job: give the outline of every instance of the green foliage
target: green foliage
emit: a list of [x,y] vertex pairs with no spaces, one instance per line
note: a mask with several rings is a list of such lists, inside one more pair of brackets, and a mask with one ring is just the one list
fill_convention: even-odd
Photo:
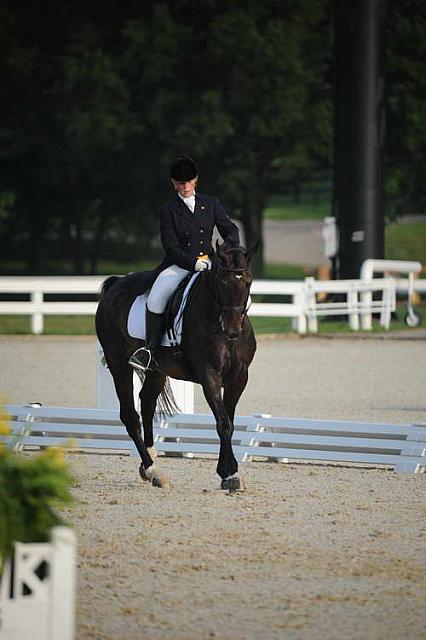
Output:
[[[71,503],[70,486],[72,479],[65,463],[62,451],[54,447],[49,448],[39,454],[28,456],[12,452],[0,443],[0,564],[11,553],[14,541],[27,542],[39,542],[48,540],[51,528],[63,523],[56,510],[59,505]],[[4,428],[5,419],[2,423]]]
[[398,215],[426,213],[426,165],[424,161],[426,148],[426,5],[416,0],[406,0],[390,3],[391,8],[388,20],[387,47],[387,149],[386,173],[387,213],[392,218]]
[[[202,53],[201,61],[206,87],[202,87],[200,106],[197,114],[190,114],[185,132],[192,128],[192,139],[199,156],[208,158],[207,171],[212,188],[220,192],[243,222],[248,245],[261,236],[261,220],[268,194],[279,184],[281,188],[310,174],[320,156],[323,163],[328,161],[331,137],[330,96],[324,89],[326,82],[324,74],[330,49],[325,45],[330,32],[324,3],[314,2],[308,7],[303,3],[244,2],[217,9],[205,25],[205,49]],[[217,126],[217,142],[212,146],[211,127],[204,124],[212,119],[212,104],[214,104],[213,126]],[[262,251],[255,256],[255,271],[258,276],[262,269]],[[329,126],[323,126],[323,135],[319,134],[320,121],[328,120]],[[313,102],[316,106],[316,116],[312,107]]]
[[[11,0],[5,0],[0,11],[0,82],[5,96],[0,127],[0,236],[2,264],[23,254],[28,273],[55,273],[58,256],[68,259],[72,273],[99,273],[99,260],[109,258],[121,243],[146,258],[157,229],[157,208],[170,194],[167,169],[171,158],[182,152],[196,157],[200,167],[200,191],[218,194],[232,214],[242,220],[249,245],[261,237],[262,215],[268,204],[268,216],[281,216],[283,208],[269,203],[270,193],[287,193],[292,200],[303,196],[303,186],[332,165],[332,17],[330,0],[277,0],[226,2],[219,0],[148,0],[142,3],[62,1],[53,11],[48,4],[19,6]],[[426,211],[425,141],[426,137],[426,76],[425,71],[426,7],[417,0],[393,1],[387,20],[387,106],[386,181],[388,216]],[[323,214],[324,208],[301,204],[295,210],[284,205],[285,215]],[[256,275],[262,275],[262,245],[255,257]]]
[[[142,256],[155,233],[157,207],[170,193],[166,178],[170,159],[180,152],[195,156],[200,164],[200,190],[219,194],[233,215],[242,219],[249,244],[261,236],[261,216],[269,192],[277,183],[281,188],[308,176],[314,165],[329,163],[331,143],[331,99],[326,77],[330,54],[328,4],[325,0],[242,2],[237,3],[207,2],[194,3],[189,0],[152,0],[133,7],[118,2],[89,4],[64,0],[56,12],[19,8],[6,0],[0,27],[3,66],[0,75],[10,108],[6,109],[0,127],[3,146],[0,156],[0,190],[16,194],[11,215],[1,230],[4,260],[11,260],[18,250],[28,258],[27,270],[32,273],[52,271],[59,241],[75,273],[96,272],[108,239],[137,237]],[[261,249],[255,258],[262,262]]]

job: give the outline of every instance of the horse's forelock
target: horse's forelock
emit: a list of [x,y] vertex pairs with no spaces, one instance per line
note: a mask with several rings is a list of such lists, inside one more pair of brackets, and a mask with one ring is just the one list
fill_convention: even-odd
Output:
[[246,268],[248,263],[247,257],[247,253],[244,247],[241,246],[229,247],[222,245],[218,251],[217,254],[221,263],[225,266],[229,268]]
[[246,268],[248,264],[247,255],[245,249],[241,248],[240,247],[241,251],[237,253],[235,253],[235,261],[236,267]]

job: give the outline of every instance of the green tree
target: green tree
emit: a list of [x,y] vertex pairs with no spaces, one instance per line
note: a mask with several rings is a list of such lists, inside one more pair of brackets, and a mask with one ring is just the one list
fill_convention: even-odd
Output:
[[[181,1],[173,17],[179,26],[179,49],[174,53],[172,71],[176,69],[174,89],[163,103],[167,116],[163,119],[164,145],[172,151],[186,151],[200,159],[202,188],[218,192],[230,209],[243,223],[248,245],[262,238],[262,213],[272,190],[305,178],[316,164],[330,163],[331,115],[330,89],[326,79],[330,55],[330,35],[326,2],[297,3],[268,0],[262,4],[248,0],[235,3],[207,2],[198,3],[196,12],[192,11],[193,3]],[[257,256],[257,274],[263,270],[262,246]]]
[[387,34],[387,137],[386,160],[386,187],[388,215],[392,218],[397,215],[425,213],[426,209],[426,19],[426,6],[417,0],[394,0],[390,5]]
[[[130,94],[114,63],[114,41],[109,23],[98,25],[93,16],[82,10],[80,15],[71,4],[63,3],[55,16],[44,15],[47,25],[31,7],[24,10],[12,9],[3,12],[3,65],[0,78],[7,91],[7,99],[3,105],[1,133],[4,144],[0,153],[2,193],[14,196],[5,199],[13,203],[7,209],[3,207],[0,231],[3,239],[23,239],[28,272],[34,273],[46,271],[48,263],[47,249],[52,247],[52,238],[58,239],[59,251],[72,258],[74,272],[85,273],[89,261],[91,271],[95,270],[99,246],[107,232],[126,233],[125,216],[136,207],[137,191],[132,185],[133,172],[129,165],[129,142],[138,128],[137,120],[128,108]],[[106,44],[111,48],[111,54],[106,53]]]
[[[0,80],[7,88],[8,102],[0,128],[5,145],[0,153],[3,193],[12,194],[11,206],[2,208],[3,237],[27,238],[28,267],[32,273],[46,268],[46,253],[52,233],[65,241],[67,250],[72,252],[74,271],[95,270],[100,247],[108,234],[138,237],[142,255],[153,235],[157,207],[168,194],[167,167],[172,157],[181,152],[194,156],[199,161],[201,177],[200,190],[217,193],[232,214],[242,220],[249,245],[261,238],[262,211],[271,192],[306,178],[315,166],[329,163],[331,108],[327,76],[330,54],[328,4],[325,0],[275,0],[226,2],[222,0],[164,0],[136,5],[132,2],[86,3],[63,0],[57,9],[17,8],[11,1],[3,14],[3,68]],[[262,248],[257,256],[257,272],[262,272]]]
[[[121,226],[123,215],[131,205],[133,193],[128,184],[127,159],[126,153],[128,141],[138,130],[137,120],[128,108],[129,92],[109,56],[99,48],[91,50],[84,41],[59,59],[57,79],[51,90],[58,105],[55,115],[57,130],[57,139],[60,143],[61,153],[57,167],[59,172],[60,189],[64,197],[61,214],[57,221],[73,249],[74,271],[84,273],[86,258],[90,260],[92,272],[96,267],[97,250],[106,233]],[[88,247],[89,255],[85,254],[85,234],[92,239]]]

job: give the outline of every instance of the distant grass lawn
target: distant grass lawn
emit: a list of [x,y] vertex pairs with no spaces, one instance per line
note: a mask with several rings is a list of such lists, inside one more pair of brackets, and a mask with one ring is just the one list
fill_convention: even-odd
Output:
[[320,219],[332,215],[331,210],[331,195],[326,193],[312,194],[311,192],[305,193],[302,192],[300,198],[297,202],[292,195],[272,195],[264,212],[264,218],[272,220],[283,220]]
[[303,266],[283,263],[271,263],[265,265],[264,274],[264,278],[269,279],[298,280],[303,279],[310,275],[315,275],[313,270],[312,272],[307,270]]
[[[44,324],[44,335],[95,335],[94,317],[88,316],[46,316]],[[252,317],[251,321],[257,334],[286,334],[292,332],[291,318],[261,317]],[[30,316],[9,315],[0,317],[0,335],[30,335]],[[320,317],[318,321],[318,334],[331,333],[352,333],[349,328],[348,321],[340,321],[330,320]],[[408,329],[404,321],[404,315],[406,311],[406,305],[402,300],[398,306],[396,317],[392,321],[390,331]],[[423,319],[423,326],[426,326],[426,304],[423,300],[421,305],[416,306]],[[377,320],[373,320],[373,332],[380,332],[384,331]]]
[[426,268],[426,220],[413,223],[391,223],[386,226],[386,257],[389,259],[402,260],[417,260]]
[[[69,315],[67,316],[52,316],[44,316],[44,334],[49,335],[95,335],[95,330],[94,317],[90,316]],[[30,316],[18,315],[0,315],[0,334],[23,335],[31,333],[30,326]]]

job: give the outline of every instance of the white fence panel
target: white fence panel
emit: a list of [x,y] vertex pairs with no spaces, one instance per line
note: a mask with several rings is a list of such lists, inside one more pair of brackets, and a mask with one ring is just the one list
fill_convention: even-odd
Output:
[[[286,460],[290,459],[353,462],[392,466],[398,471],[423,472],[426,465],[426,425],[374,423],[296,419],[280,417],[252,416],[236,416],[233,440],[237,460],[247,462],[255,457],[277,460]],[[79,449],[100,449],[120,451],[136,454],[135,448],[120,422],[116,411],[12,406],[7,406],[6,410],[12,417],[12,427],[21,447],[34,446],[42,447],[62,443],[66,446],[66,438],[72,437],[75,446]],[[156,423],[154,429],[155,447],[160,453],[183,455],[218,454],[219,444],[213,416],[209,414],[177,414]],[[16,438],[3,436],[10,446],[17,446]]]
[[[375,273],[379,273],[388,274],[392,273],[397,274],[408,274],[408,282],[407,293],[410,300],[413,291],[415,290],[414,275],[420,273],[422,269],[421,263],[416,261],[405,261],[377,259],[368,259],[363,262],[360,272],[360,278],[365,286],[364,292],[362,294],[362,301],[367,310],[371,306],[372,298],[372,292],[369,288],[369,284],[373,279]],[[361,320],[363,329],[367,330],[371,330],[372,326],[372,312],[368,312],[363,315]]]
[[[5,640],[72,640],[74,636],[76,566],[76,541],[74,532],[67,527],[57,527],[52,530],[51,543],[15,543],[15,547],[13,560],[6,560],[0,584],[0,637]],[[41,572],[41,567],[45,567],[45,571]]]
[[[389,313],[393,305],[394,292],[387,279],[374,280],[368,276],[360,280],[344,281],[318,281],[311,278],[301,281],[254,280],[251,289],[252,296],[289,296],[289,302],[253,302],[249,310],[249,316],[274,317],[288,317],[292,319],[292,328],[302,334],[311,331],[317,331],[317,317],[321,315],[347,315],[352,330],[359,328],[360,317],[364,328],[371,328],[371,313],[378,312],[382,314],[383,326],[388,326]],[[28,294],[28,301],[0,301],[0,314],[6,315],[17,314],[31,316],[31,331],[36,334],[42,333],[44,316],[60,314],[69,315],[95,315],[97,302],[83,301],[45,301],[45,294],[99,294],[103,282],[107,276],[64,276],[34,277],[2,276],[0,280],[0,294]],[[426,280],[414,280],[398,279],[396,283],[397,291],[408,291],[412,285],[415,292],[426,293]],[[343,302],[329,301],[327,307],[321,305],[313,294],[321,291],[330,292],[339,292],[347,296]],[[373,300],[372,293],[380,289],[384,292],[382,301]]]
[[[306,313],[308,318],[308,329],[313,332],[318,332],[318,316],[347,315],[349,319],[349,325],[352,330],[360,330],[360,319],[365,313],[371,316],[372,312],[380,313],[380,323],[384,328],[388,329],[390,325],[392,312],[396,310],[396,284],[394,278],[382,278],[370,280],[368,283],[361,280],[354,279],[329,281],[320,281],[313,278],[305,278],[307,293]],[[317,297],[319,293],[333,294],[343,299],[336,299],[325,302],[318,302]],[[374,301],[372,293],[377,292],[381,294],[380,299]],[[364,298],[364,295],[367,290],[371,295],[367,302]]]

